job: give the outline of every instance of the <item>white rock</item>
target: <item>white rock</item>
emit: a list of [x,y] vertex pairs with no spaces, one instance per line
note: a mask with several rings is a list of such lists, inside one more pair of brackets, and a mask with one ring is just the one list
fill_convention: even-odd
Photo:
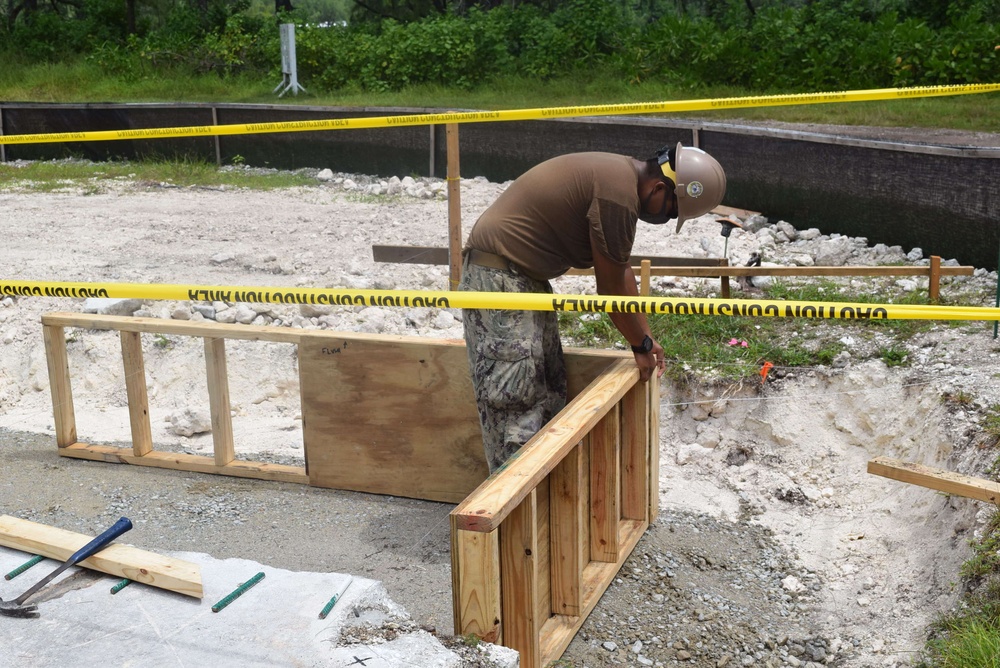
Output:
[[168,431],[180,436],[189,437],[195,434],[212,432],[211,419],[208,411],[185,408],[180,411],[170,414],[167,418],[170,424]]
[[95,313],[103,315],[108,315],[131,316],[142,307],[142,300],[136,299],[91,298],[85,300],[83,308],[84,313]]
[[210,258],[210,262],[217,265],[222,264],[233,261],[236,257],[233,253],[229,252],[221,252],[214,255]]
[[326,168],[320,171],[316,176],[317,180],[326,182],[330,181],[334,178],[333,173],[331,169]]
[[805,585],[797,578],[795,576],[789,575],[781,581],[782,587],[787,591],[791,593],[797,593],[805,590]]

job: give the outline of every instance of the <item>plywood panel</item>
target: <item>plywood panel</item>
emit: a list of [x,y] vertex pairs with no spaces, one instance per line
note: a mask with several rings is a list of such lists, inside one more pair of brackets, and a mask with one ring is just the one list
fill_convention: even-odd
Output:
[[[303,337],[298,348],[306,466],[311,485],[459,503],[488,476],[464,342],[410,337],[359,337],[327,335]],[[568,350],[566,356],[570,388],[578,391],[621,355]]]
[[383,337],[379,340],[323,337],[303,337],[299,350],[304,446],[311,485],[458,503],[489,474],[485,461],[477,412],[474,405],[464,344],[407,337]]

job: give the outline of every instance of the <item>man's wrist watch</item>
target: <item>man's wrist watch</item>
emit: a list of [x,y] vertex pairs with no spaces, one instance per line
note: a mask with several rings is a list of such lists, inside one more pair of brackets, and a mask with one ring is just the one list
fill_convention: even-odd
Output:
[[631,347],[633,353],[640,354],[646,354],[651,352],[653,347],[653,341],[649,335],[645,335],[640,345],[637,346],[633,345]]

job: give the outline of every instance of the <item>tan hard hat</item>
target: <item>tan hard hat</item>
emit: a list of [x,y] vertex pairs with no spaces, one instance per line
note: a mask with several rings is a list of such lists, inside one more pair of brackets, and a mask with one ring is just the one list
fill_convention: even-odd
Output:
[[676,232],[679,232],[684,222],[709,212],[720,204],[726,191],[726,177],[723,168],[714,158],[699,148],[682,146],[679,142],[674,151],[673,160],[669,160],[668,151],[660,150],[659,155],[660,167],[664,174],[674,182],[678,206]]

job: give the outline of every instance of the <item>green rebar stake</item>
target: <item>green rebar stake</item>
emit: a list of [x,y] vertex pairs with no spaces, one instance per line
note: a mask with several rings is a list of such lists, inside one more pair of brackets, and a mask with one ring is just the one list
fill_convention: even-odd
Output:
[[340,596],[335,594],[325,606],[319,615],[319,619],[324,620],[332,610],[338,599]]
[[132,580],[125,578],[119,582],[111,588],[110,593],[113,595],[120,591],[126,586],[132,582]]
[[16,568],[5,575],[5,580],[11,580],[24,572],[33,566],[44,560],[44,556],[35,556],[27,562]]
[[265,577],[265,572],[260,572],[249,580],[243,583],[235,590],[230,594],[211,607],[213,612],[218,612],[222,610],[256,584]]

